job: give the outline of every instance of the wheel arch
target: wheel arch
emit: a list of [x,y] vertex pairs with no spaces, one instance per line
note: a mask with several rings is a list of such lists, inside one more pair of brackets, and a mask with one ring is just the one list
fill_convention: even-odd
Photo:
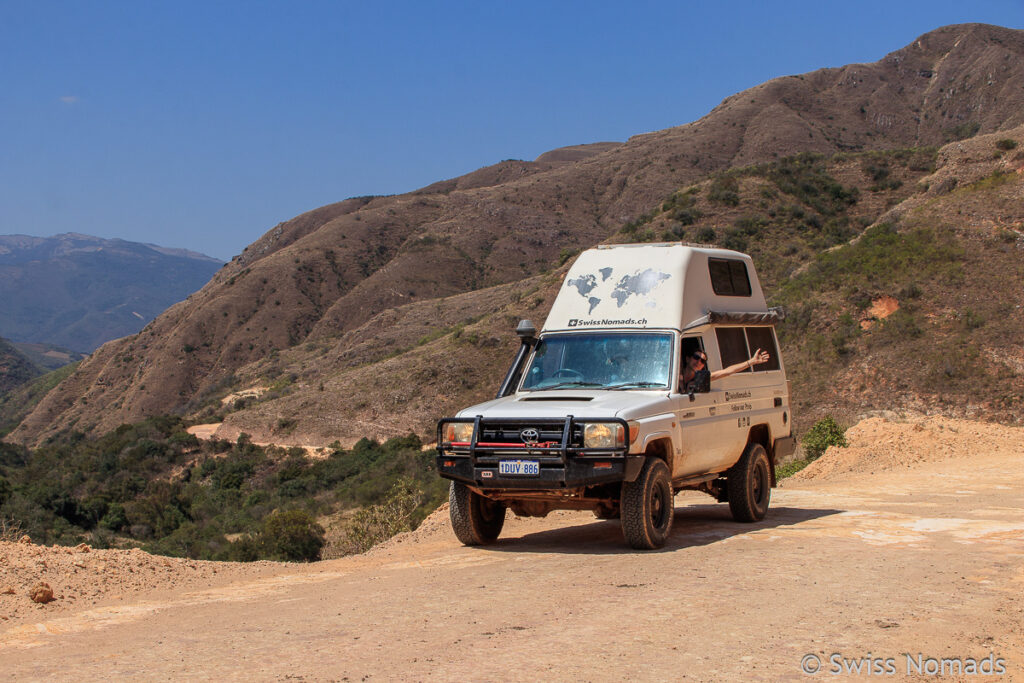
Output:
[[748,434],[747,445],[756,443],[763,446],[767,454],[769,460],[771,481],[771,486],[775,487],[777,483],[775,472],[775,454],[772,445],[771,432],[768,424],[763,423],[751,426]]
[[673,471],[673,462],[674,454],[671,439],[668,435],[654,435],[650,440],[645,443],[644,450],[645,455],[652,456],[657,458],[665,462],[671,475]]

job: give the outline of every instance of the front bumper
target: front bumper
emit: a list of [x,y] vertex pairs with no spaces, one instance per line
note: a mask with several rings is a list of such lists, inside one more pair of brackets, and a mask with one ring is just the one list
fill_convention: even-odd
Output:
[[[481,488],[495,490],[508,489],[529,490],[572,489],[636,479],[643,464],[644,455],[628,455],[628,444],[618,448],[584,448],[578,436],[582,424],[600,422],[621,424],[625,435],[629,434],[627,422],[618,418],[539,418],[535,419],[477,418],[446,418],[439,422],[436,460],[439,474],[443,477]],[[520,428],[535,429],[554,438],[541,444],[532,444],[487,440],[486,435],[515,433]],[[474,424],[473,437],[469,443],[445,444],[444,439],[444,425],[454,422]],[[502,474],[500,470],[501,461],[525,461],[538,464],[538,472],[534,475],[520,475]]]

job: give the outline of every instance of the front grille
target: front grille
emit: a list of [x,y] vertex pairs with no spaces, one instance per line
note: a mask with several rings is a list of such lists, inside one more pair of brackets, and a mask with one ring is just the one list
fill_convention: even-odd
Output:
[[[524,431],[535,430],[537,434],[535,439],[528,439],[538,444],[550,444],[550,447],[560,447],[562,442],[564,430],[564,422],[556,425],[550,424],[539,424],[533,421],[492,423],[485,420],[481,422],[477,440],[478,444],[513,444],[517,446],[525,445],[528,441],[522,437]],[[578,446],[582,444],[582,428],[578,425],[573,425],[568,446]]]
[[[620,418],[592,418],[567,416],[563,418],[477,418],[444,418],[438,422],[438,436],[439,452],[457,455],[469,455],[475,462],[506,457],[519,454],[528,454],[532,458],[539,458],[541,462],[564,462],[567,456],[598,454],[606,457],[617,450],[619,456],[624,455],[628,449],[588,448],[583,447],[583,425],[589,422],[615,423],[628,430],[627,422]],[[475,425],[473,441],[444,442],[444,430],[447,423],[471,423]],[[531,433],[523,434],[527,430],[536,432],[535,436]],[[564,438],[568,429],[568,439]]]

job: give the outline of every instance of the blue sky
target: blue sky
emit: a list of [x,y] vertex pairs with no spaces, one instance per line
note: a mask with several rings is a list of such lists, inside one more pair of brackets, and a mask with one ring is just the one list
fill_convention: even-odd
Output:
[[217,2],[64,2],[0,0],[0,234],[48,235],[71,231],[188,248],[227,260],[276,224],[309,209],[356,195],[401,193],[508,158],[531,159],[554,147],[628,137],[696,120],[731,94],[777,76],[878,59],[942,24],[980,22],[1024,29],[1024,0],[807,2],[514,2]]

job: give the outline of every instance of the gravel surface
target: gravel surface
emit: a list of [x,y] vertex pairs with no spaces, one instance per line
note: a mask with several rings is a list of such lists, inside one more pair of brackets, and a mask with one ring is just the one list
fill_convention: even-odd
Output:
[[[809,680],[803,667],[810,658],[823,666],[817,678],[834,678],[834,654],[856,663],[875,656],[893,660],[896,680],[936,680],[908,670],[908,657],[999,659],[1006,672],[989,680],[1024,680],[1024,513],[1019,492],[1024,489],[1021,430],[940,418],[892,416],[867,420],[849,430],[850,448],[830,450],[804,474],[774,491],[767,519],[755,524],[735,523],[725,506],[693,491],[678,494],[673,534],[660,552],[635,552],[625,546],[620,525],[582,512],[556,512],[543,519],[508,517],[502,536],[493,546],[470,548],[457,543],[441,508],[416,531],[401,535],[363,555],[309,564],[197,562],[150,556],[140,551],[102,551],[7,544],[0,546],[0,590],[9,582],[15,593],[0,595],[5,622],[0,622],[0,671],[15,680],[591,680]],[[54,601],[34,604],[29,595],[41,580],[52,586]]]
[[[151,555],[141,550],[95,550],[84,544],[74,547],[46,547],[33,544],[29,541],[17,543],[0,542],[0,622],[13,623],[47,617],[84,608],[117,603],[158,593],[162,594],[213,586],[243,577],[255,577],[279,571],[290,565],[272,562],[232,563],[200,561]],[[53,600],[44,604],[33,602],[30,594],[40,582],[47,584],[53,592]]]

